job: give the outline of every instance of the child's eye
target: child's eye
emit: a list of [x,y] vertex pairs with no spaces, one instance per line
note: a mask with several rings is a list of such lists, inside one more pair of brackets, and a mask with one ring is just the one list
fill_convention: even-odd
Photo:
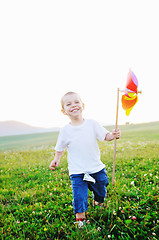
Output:
[[72,104],[69,103],[67,104],[66,105],[66,106],[70,106]]

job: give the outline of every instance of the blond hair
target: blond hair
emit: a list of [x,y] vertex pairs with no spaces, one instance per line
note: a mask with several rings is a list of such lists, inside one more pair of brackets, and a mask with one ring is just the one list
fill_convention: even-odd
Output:
[[[66,94],[63,95],[63,97],[61,98],[61,107],[62,107],[62,110],[64,108],[64,101],[63,101],[65,96],[67,96],[67,95],[72,95],[72,94],[75,94],[78,95],[81,101],[81,98],[80,97],[79,94],[76,93],[76,92],[72,92],[72,91],[68,92]],[[81,102],[82,102],[82,101]]]

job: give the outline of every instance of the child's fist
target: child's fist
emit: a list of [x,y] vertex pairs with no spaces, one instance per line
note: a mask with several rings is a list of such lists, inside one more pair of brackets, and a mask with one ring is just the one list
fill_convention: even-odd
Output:
[[120,129],[116,129],[115,131],[115,128],[112,132],[112,133],[114,137],[114,138],[119,139],[121,135]]
[[49,165],[50,170],[55,170],[55,167],[57,167],[59,163],[59,161],[55,160],[53,160],[50,165],[50,167]]

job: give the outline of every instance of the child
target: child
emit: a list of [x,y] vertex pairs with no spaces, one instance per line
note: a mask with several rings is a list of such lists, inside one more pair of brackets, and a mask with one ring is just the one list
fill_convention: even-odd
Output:
[[104,164],[100,161],[100,153],[99,148],[97,142],[97,138],[101,141],[109,141],[120,138],[120,130],[113,130],[112,134],[103,127],[93,120],[84,119],[82,116],[82,112],[84,108],[84,104],[78,94],[74,92],[68,92],[62,97],[61,101],[62,109],[61,111],[71,119],[70,123],[63,127],[60,131],[55,149],[56,151],[54,159],[50,165],[50,169],[53,170],[58,166],[61,157],[66,147],[67,149],[67,155],[68,161],[69,175],[71,180],[73,193],[73,203],[74,211],[76,215],[76,220],[79,227],[83,226],[83,222],[86,220],[85,212],[88,208],[88,189],[93,191],[93,204],[96,205],[102,206],[103,203],[106,196],[106,187],[109,183]]

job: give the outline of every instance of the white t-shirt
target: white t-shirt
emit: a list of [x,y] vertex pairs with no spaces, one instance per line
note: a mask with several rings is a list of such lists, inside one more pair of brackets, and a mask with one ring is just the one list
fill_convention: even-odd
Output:
[[106,166],[101,162],[100,157],[100,151],[98,146],[97,139],[101,140],[99,141],[104,141],[106,134],[110,132],[105,129],[105,128],[95,121],[86,119],[81,125],[75,126],[68,124],[61,129],[58,138],[55,150],[60,152],[65,150],[66,147],[67,149],[68,167],[69,171],[69,175],[74,174],[89,173],[94,173],[98,172],[104,168]]

